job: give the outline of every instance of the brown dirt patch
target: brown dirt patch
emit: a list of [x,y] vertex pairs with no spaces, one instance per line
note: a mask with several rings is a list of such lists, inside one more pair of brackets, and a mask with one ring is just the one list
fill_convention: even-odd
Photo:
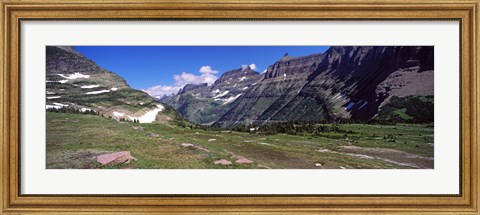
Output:
[[382,148],[370,148],[354,146],[339,146],[338,148],[340,152],[343,152],[349,155],[362,158],[369,159],[377,159],[389,163],[407,167],[411,168],[426,169],[434,169],[434,161],[433,157],[425,157],[405,152],[398,150]]
[[47,160],[47,169],[89,169],[94,168],[93,163],[96,157],[105,152],[99,151],[88,150],[84,151],[79,151],[75,152],[69,151],[62,153],[55,157]]

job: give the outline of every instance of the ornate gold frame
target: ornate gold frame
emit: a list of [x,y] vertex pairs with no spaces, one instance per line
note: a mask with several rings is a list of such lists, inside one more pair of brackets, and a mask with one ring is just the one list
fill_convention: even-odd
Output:
[[[427,1],[415,0],[275,0],[208,0],[204,1],[182,0],[73,0],[69,1],[53,0],[0,0],[1,11],[2,47],[0,62],[1,67],[0,86],[1,90],[0,111],[2,117],[0,126],[1,134],[1,214],[31,214],[35,213],[52,214],[114,214],[125,213],[129,214],[186,213],[267,213],[306,213],[311,212],[336,213],[362,213],[455,214],[479,214],[479,184],[478,165],[479,153],[478,144],[479,140],[478,129],[479,88],[480,80],[478,73],[479,58],[478,54],[479,24],[479,1],[431,0]],[[32,196],[19,194],[19,66],[19,25],[21,19],[48,19],[166,19],[181,19],[185,18],[206,19],[339,19],[456,19],[461,21],[461,104],[462,129],[461,166],[461,195],[419,195],[343,195],[314,196],[288,195],[265,195],[183,196],[179,195],[163,196],[78,196],[53,195],[49,196]]]

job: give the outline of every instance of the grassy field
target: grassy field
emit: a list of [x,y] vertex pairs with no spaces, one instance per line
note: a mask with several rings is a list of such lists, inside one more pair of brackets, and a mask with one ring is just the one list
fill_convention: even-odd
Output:
[[[93,115],[58,113],[47,112],[47,169],[82,168],[169,169],[288,169],[310,169],[314,168],[343,169],[433,168],[433,126],[416,124],[384,125],[370,125],[350,124],[338,125],[341,129],[353,131],[349,133],[323,133],[319,135],[287,135],[283,134],[265,135],[226,131],[207,131],[200,129],[190,129],[167,124],[142,124],[118,121]],[[110,166],[101,166],[94,160],[99,154],[129,150],[136,160],[129,163]],[[221,159],[231,161],[232,165],[221,165],[213,163]],[[254,162],[249,164],[236,163],[235,161],[242,157]],[[186,143],[194,145],[185,147]]]

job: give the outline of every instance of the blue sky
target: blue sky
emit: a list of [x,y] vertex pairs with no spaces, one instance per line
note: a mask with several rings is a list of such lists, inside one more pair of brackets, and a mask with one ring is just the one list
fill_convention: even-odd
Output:
[[326,51],[327,46],[75,46],[76,50],[80,52],[103,68],[116,73],[126,79],[130,86],[136,89],[146,90],[151,94],[162,94],[162,89],[165,93],[176,92],[180,88],[187,83],[212,82],[218,77],[226,71],[242,67],[242,65],[248,65],[254,68],[259,72],[263,72],[267,67],[282,57],[287,51],[290,56],[302,56]]

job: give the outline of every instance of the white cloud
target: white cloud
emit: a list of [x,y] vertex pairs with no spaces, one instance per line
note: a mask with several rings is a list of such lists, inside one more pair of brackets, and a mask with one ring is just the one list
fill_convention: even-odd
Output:
[[255,71],[257,70],[257,66],[255,64],[251,64],[249,65],[250,69],[251,69]]
[[205,74],[216,74],[219,72],[216,70],[214,70],[210,67],[212,66],[202,66],[199,71],[200,73]]
[[182,87],[178,86],[156,85],[158,86],[156,86],[152,87],[145,90],[142,90],[147,93],[151,96],[154,97],[158,97],[160,98],[166,95],[169,95],[177,93]]
[[183,72],[183,73],[179,75],[175,75],[174,77],[177,86],[184,86],[187,84],[199,84],[206,83],[209,85],[213,84],[213,83],[218,77],[210,73],[203,73],[200,75],[196,75],[191,73],[187,73]]
[[249,68],[255,71],[257,70],[257,66],[256,65],[252,63],[253,64],[248,65],[244,64],[241,66],[242,70],[243,71],[248,68]]
[[212,84],[219,78],[213,74],[218,74],[218,71],[211,68],[211,66],[202,66],[199,70],[200,75],[198,75],[191,73],[184,72],[178,75],[174,75],[175,85],[158,85],[147,89],[143,91],[148,93],[150,96],[157,97],[162,97],[166,95],[170,95],[176,93],[187,84],[199,84],[206,83],[210,86]]

